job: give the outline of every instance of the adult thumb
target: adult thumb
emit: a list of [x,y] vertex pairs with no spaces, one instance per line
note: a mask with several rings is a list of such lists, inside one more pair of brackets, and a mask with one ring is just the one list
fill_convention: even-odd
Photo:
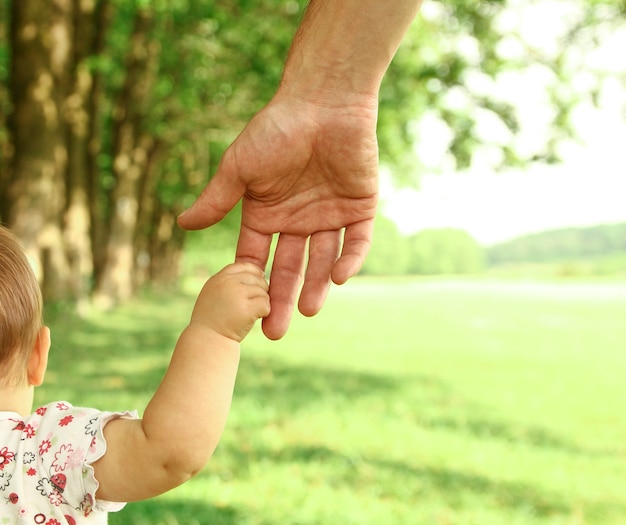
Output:
[[188,230],[196,230],[208,227],[217,223],[234,207],[244,194],[246,187],[242,180],[235,174],[225,169],[220,165],[216,173],[190,208],[181,213],[177,220],[179,227]]

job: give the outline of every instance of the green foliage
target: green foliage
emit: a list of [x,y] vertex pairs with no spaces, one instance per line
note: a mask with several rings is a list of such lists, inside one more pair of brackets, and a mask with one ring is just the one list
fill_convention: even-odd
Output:
[[[558,22],[564,24],[562,35],[554,28],[559,50],[556,54],[528,43],[518,29],[501,24],[504,17],[518,17],[520,4],[501,0],[454,0],[450,2],[435,1],[424,3],[421,14],[411,29],[392,64],[382,86],[379,131],[382,161],[393,167],[395,180],[401,184],[416,185],[421,170],[440,171],[444,166],[425,165],[415,151],[415,144],[427,145],[433,140],[430,128],[422,129],[417,125],[426,115],[445,125],[450,135],[448,150],[450,163],[445,164],[446,169],[464,169],[471,165],[479,148],[485,145],[499,152],[498,160],[492,162],[495,169],[526,164],[530,161],[558,162],[560,141],[576,136],[570,117],[579,103],[596,100],[604,78],[612,74],[589,64],[589,52],[597,47],[604,37],[624,23],[625,3],[621,0],[552,2],[552,6],[567,10],[568,16],[562,16]],[[518,101],[496,83],[506,75],[515,72],[521,81],[534,68],[543,68],[546,77],[550,78],[545,89],[555,116],[547,127],[549,139],[532,150],[520,149],[514,139],[524,117],[517,106]],[[477,122],[486,117],[500,124],[505,132],[494,138],[481,135]],[[507,56],[505,42],[516,47],[518,55]],[[523,3],[525,10],[542,5],[541,0]],[[578,78],[584,70],[588,88],[582,88]]]
[[[174,196],[185,202],[198,192],[214,169],[222,152],[252,115],[268,101],[278,84],[287,50],[306,4],[305,0],[272,0],[217,3],[210,0],[188,1],[110,0],[111,11],[103,53],[89,57],[87,63],[105,82],[106,97],[100,101],[104,147],[102,153],[103,178],[111,186],[111,125],[115,111],[114,103],[124,82],[129,41],[138,12],[147,13],[151,18],[150,43],[158,47],[153,88],[144,102],[147,109],[142,128],[161,143],[162,156],[175,160],[189,151],[187,143],[193,143],[196,153],[203,149],[192,177],[187,166],[166,161],[169,179],[178,178],[179,186],[168,183],[157,188],[157,195],[170,204]],[[552,88],[556,112],[554,136],[547,149],[555,150],[559,138],[570,134],[569,113],[581,96],[567,91],[578,68],[569,58],[541,56],[536,49],[527,49],[525,56],[512,60],[497,50],[503,38],[520,39],[498,27],[498,18],[511,6],[505,0],[429,1],[407,35],[384,80],[380,95],[379,137],[382,162],[395,167],[395,178],[401,183],[415,183],[422,165],[414,150],[415,143],[428,143],[428,132],[418,132],[416,124],[426,115],[434,115],[451,130],[449,151],[459,169],[470,165],[476,148],[485,142],[475,128],[479,114],[486,112],[514,133],[520,126],[512,101],[474,88],[471,78],[494,79],[508,70],[521,70],[539,62],[552,69],[559,81]],[[583,13],[570,28],[566,42],[573,50],[578,43],[593,46],[601,34],[624,18],[624,3],[620,0],[599,0],[592,2],[575,1]],[[503,141],[495,145],[502,153],[502,163],[508,165],[525,161],[510,142]],[[0,34],[0,83],[7,83],[7,61],[6,34]],[[555,151],[529,152],[531,158],[555,158]],[[1,0],[0,7],[6,13],[9,2]]]
[[409,249],[409,245],[406,237],[402,235],[393,221],[379,214],[376,220],[372,246],[360,272],[363,275],[376,275],[380,276],[391,275],[404,275],[408,272],[410,256]]
[[491,265],[511,263],[532,263],[551,262],[570,259],[593,259],[602,256],[609,256],[621,254],[626,254],[626,222],[616,224],[606,224],[588,227],[558,229],[527,235],[502,243],[491,246],[488,250],[488,257]]
[[[494,48],[500,36],[493,27],[494,18],[507,5],[501,1],[482,1],[466,2],[462,0],[456,0],[450,3],[433,2],[429,9],[438,15],[428,17],[419,16],[394,60],[381,89],[381,101],[379,135],[381,143],[381,156],[384,161],[400,167],[398,177],[401,182],[410,182],[420,161],[412,152],[414,142],[428,140],[427,137],[418,136],[412,124],[420,119],[425,113],[433,113],[448,125],[453,135],[450,148],[459,168],[467,167],[471,161],[472,153],[477,142],[474,133],[476,113],[468,107],[456,107],[448,103],[445,96],[454,89],[460,88],[476,107],[484,107],[507,119],[507,123],[515,128],[516,124],[508,107],[502,102],[498,108],[472,92],[465,86],[467,73],[477,70],[491,76],[502,69],[504,61],[498,58]],[[478,53],[471,53],[474,47]]]
[[[7,0],[0,0],[0,192],[3,192],[3,165],[6,148],[7,136],[7,131],[5,125],[6,116],[10,111],[10,106],[8,92],[9,66],[9,60],[10,52],[8,44],[8,26],[5,21],[8,19],[9,11],[9,4]],[[0,205],[2,202],[2,197],[0,194]],[[0,219],[2,216],[2,211],[0,211]]]
[[204,278],[217,272],[226,265],[233,262],[236,249],[241,209],[240,204],[223,219],[219,226],[200,231],[188,232],[186,240],[182,272],[184,276],[197,276]]
[[[191,482],[155,500],[131,504],[109,517],[111,525],[272,525],[276,524],[425,525],[440,523],[495,525],[552,525],[570,523],[590,525],[621,525],[626,511],[626,459],[623,452],[626,358],[622,348],[626,335],[626,301],[622,282],[601,286],[428,279],[378,280],[367,278],[333,289],[324,310],[314,318],[295,317],[287,337],[277,343],[265,340],[257,327],[245,341],[232,410],[224,437],[209,465]],[[46,318],[52,329],[53,348],[46,385],[36,391],[37,403],[64,398],[76,404],[115,410],[142,409],[162,376],[177,335],[187,322],[195,295],[147,296],[106,315],[93,312],[79,318],[64,310]]]
[[116,113],[115,101],[119,98],[127,73],[127,55],[133,28],[139,14],[150,19],[149,43],[155,56],[150,91],[142,104],[145,108],[141,124],[142,131],[155,139],[159,148],[159,181],[156,187],[156,196],[166,208],[178,210],[190,205],[215,169],[222,153],[245,124],[272,95],[279,81],[283,62],[305,2],[283,2],[276,0],[260,2],[238,2],[219,5],[210,0],[191,2],[183,0],[154,2],[118,0],[113,3],[104,52],[88,59],[90,66],[101,75],[105,85],[106,98],[101,101],[103,144],[100,164],[103,170],[103,179],[113,185],[115,181],[111,177],[113,124]]
[[361,275],[393,276],[408,275],[425,275],[481,273],[485,267],[485,251],[466,231],[455,229],[429,229],[421,231],[409,237],[402,235],[394,222],[380,215],[375,224],[374,237],[371,250],[360,272]]
[[[91,204],[107,230],[110,211],[116,207],[111,197],[117,183],[113,157],[116,150],[116,126],[124,112],[132,109],[134,132],[141,138],[149,137],[152,173],[145,189],[142,209],[173,217],[192,202],[215,170],[223,151],[246,123],[271,97],[278,83],[287,51],[305,6],[306,0],[270,0],[217,3],[212,0],[112,0],[95,4],[107,7],[106,25],[98,16],[92,19],[104,36],[103,47],[86,58],[83,65],[96,75],[92,84],[98,86],[95,120],[96,143],[100,143]],[[395,182],[414,185],[425,166],[414,150],[417,145],[429,148],[435,133],[421,123],[432,117],[449,132],[448,155],[458,169],[470,165],[478,148],[491,146],[501,153],[499,164],[503,166],[534,160],[557,160],[558,139],[571,135],[571,109],[588,96],[598,98],[604,73],[592,68],[589,92],[575,92],[576,76],[582,68],[579,50],[593,50],[603,36],[624,21],[623,0],[572,0],[580,15],[563,18],[567,24],[558,57],[530,47],[517,32],[502,27],[502,15],[517,5],[504,0],[438,1],[426,2],[391,66],[381,88],[378,132],[382,162],[393,167]],[[512,137],[520,128],[520,116],[505,90],[492,88],[500,76],[512,71],[523,73],[535,65],[546,69],[552,82],[545,89],[554,102],[553,136],[536,151],[519,152]],[[434,248],[418,248],[414,257],[393,228],[378,221],[376,244],[362,272],[369,274],[419,272],[477,271],[482,265],[478,251],[467,248],[463,265],[451,261],[449,252],[438,257],[449,260],[436,268],[423,267]],[[146,27],[144,52],[151,55],[140,78],[150,88],[126,107],[120,106],[127,83],[133,30],[142,19]],[[0,113],[0,157],[11,149],[6,142],[6,116],[10,111],[6,87],[9,81],[8,0],[0,0]],[[484,116],[502,125],[503,137],[486,140],[476,123]],[[518,43],[524,51],[513,59],[501,51],[503,41]],[[0,165],[0,201],[9,175]],[[421,261],[408,269],[407,258]],[[230,232],[233,224],[219,223]],[[152,223],[141,230],[158,229]],[[472,243],[459,240],[461,247]]]
[[452,228],[428,229],[414,234],[410,239],[410,247],[411,261],[409,265],[409,273],[422,275],[479,273],[484,270],[485,262],[485,255],[483,247],[465,231]]

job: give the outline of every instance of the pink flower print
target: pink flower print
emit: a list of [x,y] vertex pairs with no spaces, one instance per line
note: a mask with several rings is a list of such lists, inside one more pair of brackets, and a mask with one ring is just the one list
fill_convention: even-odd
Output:
[[39,454],[42,455],[46,453],[51,449],[52,445],[49,439],[45,439],[40,443],[39,448]]
[[57,507],[61,505],[63,502],[63,498],[62,494],[58,491],[57,490],[53,490],[48,496],[48,498],[51,504]]
[[82,510],[85,517],[87,517],[92,513],[93,509],[93,499],[91,495],[92,494],[87,493],[84,498],[80,505],[80,510]]
[[36,414],[40,416],[42,416],[46,413],[47,409],[47,407],[40,407],[36,410]]
[[80,448],[74,450],[68,454],[66,468],[80,468],[83,464],[83,460],[86,456],[84,449]]
[[56,408],[61,411],[68,410],[70,409],[70,405],[64,402],[59,402],[56,404]]
[[59,421],[59,426],[61,426],[63,427],[68,425],[72,422],[74,418],[72,415],[67,415],[69,416],[66,416]]
[[6,446],[1,449],[0,450],[0,470],[3,470],[6,465],[7,465],[14,459],[15,455],[13,452],[9,451],[7,447]]
[[35,476],[37,472],[33,467],[30,467],[26,472],[27,475],[33,477],[31,476]]
[[71,446],[71,444],[63,444],[59,449],[59,451],[54,454],[54,459],[51,465],[52,469],[56,472],[64,471],[72,458],[72,454],[74,450]]
[[45,522],[45,525],[63,525],[56,519],[52,518]]
[[23,430],[23,431],[27,439],[31,439],[35,436],[36,432],[35,428],[30,424],[27,424]]
[[25,421],[12,419],[10,420],[16,422],[16,426],[12,429],[15,430],[23,431],[24,430],[26,425],[25,424],[24,422]]

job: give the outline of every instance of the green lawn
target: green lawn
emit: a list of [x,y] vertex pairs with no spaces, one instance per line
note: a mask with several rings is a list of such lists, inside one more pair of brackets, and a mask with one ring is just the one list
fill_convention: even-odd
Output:
[[[626,283],[522,283],[481,280],[353,280],[343,287],[333,289],[323,312],[311,320],[297,316],[288,335],[279,342],[266,341],[258,328],[246,339],[233,409],[224,437],[210,465],[193,481],[155,500],[132,504],[110,518],[110,524],[336,525],[519,525],[523,524],[608,525],[626,524]],[[54,344],[47,384],[38,391],[37,402],[63,397],[74,403],[109,409],[143,408],[164,370],[178,332],[184,326],[194,300],[191,295],[146,297],[109,314],[78,319],[61,310],[50,315]]]

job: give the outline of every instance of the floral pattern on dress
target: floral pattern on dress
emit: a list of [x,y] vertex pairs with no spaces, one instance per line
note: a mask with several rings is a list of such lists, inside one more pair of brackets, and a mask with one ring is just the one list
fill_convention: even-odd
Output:
[[98,486],[91,465],[106,453],[106,444],[102,430],[108,421],[115,418],[137,418],[137,413],[119,413],[101,412],[93,409],[74,407],[63,400],[40,407],[29,417],[23,418],[13,413],[0,413],[0,523],[40,524],[45,525],[69,525],[106,523],[107,512],[120,510],[125,504],[100,501],[94,497]]

